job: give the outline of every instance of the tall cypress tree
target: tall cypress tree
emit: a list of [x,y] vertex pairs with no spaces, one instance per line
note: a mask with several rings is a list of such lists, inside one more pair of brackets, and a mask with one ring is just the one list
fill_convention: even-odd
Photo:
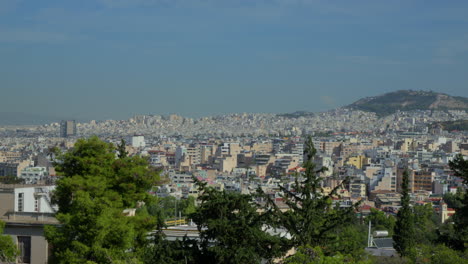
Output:
[[126,150],[126,143],[124,139],[121,139],[121,143],[117,145],[117,149],[116,149],[118,153],[118,158],[122,159],[127,157],[128,156],[128,152]]
[[408,172],[406,169],[403,174],[402,181],[402,188],[401,207],[398,212],[397,217],[397,221],[394,230],[393,241],[394,239],[394,247],[398,253],[402,256],[408,256],[410,251],[415,245],[414,234],[415,234],[414,227],[414,216],[412,210],[410,206],[409,185],[409,177]]

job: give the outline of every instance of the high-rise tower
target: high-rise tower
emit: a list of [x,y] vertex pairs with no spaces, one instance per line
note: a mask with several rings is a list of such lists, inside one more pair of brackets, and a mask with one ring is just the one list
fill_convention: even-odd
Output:
[[76,136],[77,134],[76,124],[75,120],[62,120],[60,126],[60,135],[61,137],[65,137]]

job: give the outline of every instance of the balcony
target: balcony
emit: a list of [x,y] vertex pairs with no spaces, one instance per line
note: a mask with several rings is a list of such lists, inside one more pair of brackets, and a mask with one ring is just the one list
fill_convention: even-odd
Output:
[[53,213],[30,212],[23,212],[7,211],[4,215],[0,217],[0,219],[8,223],[31,224],[57,224],[59,223],[57,219],[55,217]]

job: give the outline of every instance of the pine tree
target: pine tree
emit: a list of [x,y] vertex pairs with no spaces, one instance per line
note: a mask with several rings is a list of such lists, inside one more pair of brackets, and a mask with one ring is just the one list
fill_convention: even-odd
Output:
[[[313,144],[312,137],[308,136],[305,142],[305,149],[306,159],[303,165],[305,172],[295,179],[292,190],[287,189],[283,186],[279,186],[284,193],[283,200],[290,209],[285,211],[279,209],[273,201],[266,196],[267,200],[267,210],[272,211],[276,218],[277,226],[285,228],[292,237],[289,244],[293,247],[301,247],[308,246],[313,247],[320,246],[326,248],[326,254],[334,254],[334,244],[339,243],[346,243],[346,241],[339,241],[338,230],[344,228],[348,223],[352,223],[355,216],[354,211],[357,205],[342,209],[334,202],[333,198],[338,197],[338,190],[344,186],[348,181],[348,179],[344,180],[329,193],[325,194],[322,185],[322,178],[317,174],[326,170],[325,166],[317,170],[313,161],[316,154],[316,150]],[[342,252],[346,254],[349,252]]]
[[196,256],[196,263],[213,263],[228,264],[261,263],[262,259],[270,260],[275,257],[280,257],[284,251],[282,247],[283,238],[267,233],[264,229],[267,223],[266,215],[259,212],[252,195],[241,194],[236,192],[220,191],[208,186],[204,183],[198,181],[194,178],[199,188],[201,195],[198,197],[199,205],[196,211],[192,216],[193,221],[197,224],[200,234],[199,252]]
[[414,224],[414,216],[412,210],[410,206],[409,185],[409,177],[408,172],[409,171],[405,170],[402,177],[402,188],[401,207],[398,212],[397,217],[396,225],[395,225],[393,238],[394,242],[394,247],[398,253],[402,256],[409,256],[411,250],[414,248],[415,244],[414,233],[415,235]]

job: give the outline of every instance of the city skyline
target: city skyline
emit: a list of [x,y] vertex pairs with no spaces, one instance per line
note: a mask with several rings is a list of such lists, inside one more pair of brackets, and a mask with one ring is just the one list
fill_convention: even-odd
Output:
[[209,116],[236,112],[285,113],[304,110],[314,112],[325,111],[349,104],[361,98],[402,89],[427,90],[467,97],[468,41],[467,18],[468,4],[461,1],[445,2],[431,1],[422,3],[367,1],[329,3],[324,1],[155,1],[151,0],[131,1],[122,0],[52,1],[40,2],[8,0],[0,3],[0,63],[2,94],[0,113],[12,112],[81,120],[125,119],[137,114],[177,114],[190,117]]

